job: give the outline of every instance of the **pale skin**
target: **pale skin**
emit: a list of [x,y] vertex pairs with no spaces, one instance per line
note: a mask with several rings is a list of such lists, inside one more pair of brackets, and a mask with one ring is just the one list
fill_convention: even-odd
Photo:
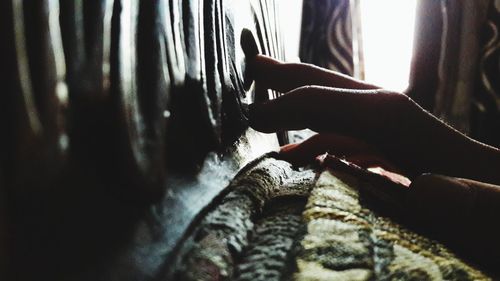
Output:
[[[285,130],[308,128],[320,133],[301,144],[288,145],[280,150],[283,157],[300,164],[310,162],[318,155],[327,151],[343,156],[366,167],[376,163],[390,170],[405,174],[411,179],[409,203],[409,214],[423,224],[439,224],[445,234],[449,231],[460,231],[463,235],[453,237],[452,242],[460,243],[461,239],[480,239],[460,228],[464,223],[464,215],[469,221],[466,228],[484,228],[482,236],[497,237],[494,248],[490,239],[485,247],[474,247],[473,251],[481,250],[480,256],[500,249],[500,242],[497,242],[500,232],[499,223],[491,225],[490,216],[500,214],[500,150],[472,139],[449,126],[423,109],[406,95],[381,88],[339,73],[302,63],[284,63],[259,54],[250,64],[258,88],[275,90],[284,94],[278,98],[270,101],[255,103],[250,107],[250,124],[254,129],[267,133]],[[444,219],[449,225],[441,226]],[[362,159],[359,155],[371,155]]]

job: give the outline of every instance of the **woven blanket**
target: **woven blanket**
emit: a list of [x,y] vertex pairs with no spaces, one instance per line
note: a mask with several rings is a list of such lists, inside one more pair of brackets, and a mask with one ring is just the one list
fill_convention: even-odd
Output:
[[360,195],[360,180],[348,174],[330,170],[294,169],[289,163],[267,156],[252,163],[239,173],[206,214],[198,221],[182,246],[167,278],[174,280],[491,280],[484,273],[461,260],[443,245],[413,232],[398,224],[389,217],[382,216],[373,211]]

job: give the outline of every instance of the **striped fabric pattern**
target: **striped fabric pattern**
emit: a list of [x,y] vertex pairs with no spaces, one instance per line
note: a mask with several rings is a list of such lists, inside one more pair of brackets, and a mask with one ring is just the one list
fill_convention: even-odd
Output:
[[302,61],[313,64],[349,75],[354,75],[354,70],[352,40],[352,26],[349,0],[335,0],[327,1],[309,0],[304,2],[304,6],[301,36],[300,57]]

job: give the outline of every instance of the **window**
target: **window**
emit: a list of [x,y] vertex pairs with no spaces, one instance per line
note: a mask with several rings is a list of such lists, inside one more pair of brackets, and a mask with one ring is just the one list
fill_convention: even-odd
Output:
[[361,27],[361,41],[359,43],[363,56],[364,79],[369,82],[391,90],[404,91],[408,86],[413,45],[415,18],[417,0],[359,0],[359,8]]

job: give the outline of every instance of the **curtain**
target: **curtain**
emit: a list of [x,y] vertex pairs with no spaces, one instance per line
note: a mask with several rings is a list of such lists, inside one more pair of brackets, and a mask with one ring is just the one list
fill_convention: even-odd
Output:
[[438,68],[439,78],[439,84],[435,98],[435,106],[433,110],[435,115],[445,120],[458,129],[469,134],[473,121],[471,119],[470,110],[474,94],[477,90],[477,84],[476,84],[478,69],[480,44],[479,46],[479,36],[483,28],[489,0],[477,0],[475,1],[441,1],[441,9],[443,17],[443,29],[441,39],[441,54]]
[[500,119],[499,110],[500,106],[499,63],[499,57],[500,41],[498,37],[500,0],[450,1],[420,0],[420,6],[418,17],[412,73],[409,95],[428,110],[457,129],[480,141],[496,146],[500,146]]
[[353,35],[349,0],[332,0],[328,1],[320,0],[306,0],[303,4],[303,10],[301,40],[299,53],[301,61],[309,63],[346,74],[350,75],[354,75],[353,43]]
[[[458,1],[444,0],[420,0],[417,9],[415,36],[409,88],[406,93],[423,107],[459,130],[483,142],[500,146],[500,31],[500,0],[462,0]],[[360,35],[359,0],[309,0],[304,2],[300,50],[301,61],[313,64],[363,79],[363,68],[362,39]]]
[[474,93],[471,114],[472,119],[471,130],[471,135],[488,143],[493,145],[500,146],[500,38],[499,34],[500,30],[500,0],[490,1],[487,12],[486,20],[483,24],[481,33],[478,89]]

